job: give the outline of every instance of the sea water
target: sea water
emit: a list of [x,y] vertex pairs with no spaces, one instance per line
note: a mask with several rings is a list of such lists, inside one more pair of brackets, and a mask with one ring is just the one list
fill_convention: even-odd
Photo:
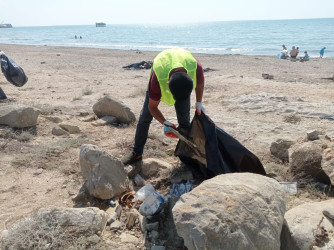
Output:
[[104,27],[95,27],[95,25],[63,26],[19,27],[0,29],[0,49],[2,44],[13,44],[51,46],[84,47],[129,50],[139,50],[160,51],[167,48],[181,47],[195,53],[224,54],[263,55],[269,55],[276,56],[281,50],[284,43],[290,51],[292,46],[299,47],[301,56],[306,49],[311,57],[318,57],[321,48],[326,46],[325,57],[334,57],[334,18],[327,19],[274,20],[266,21],[232,21],[167,25],[126,25],[108,24]]

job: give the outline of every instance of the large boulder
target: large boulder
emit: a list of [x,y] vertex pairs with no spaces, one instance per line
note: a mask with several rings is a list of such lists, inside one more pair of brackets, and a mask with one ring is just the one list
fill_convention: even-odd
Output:
[[85,242],[94,242],[99,241],[99,237],[97,235],[102,233],[107,223],[107,213],[97,207],[77,208],[71,208],[52,207],[48,208],[42,208],[35,214],[30,217],[24,218],[16,223],[6,230],[2,231],[0,245],[0,249],[67,249],[74,242],[80,242],[80,237],[85,237]]
[[324,171],[328,176],[330,178],[331,184],[332,185],[334,186],[334,151],[332,148],[328,148],[323,151],[322,168]]
[[93,105],[93,110],[96,115],[100,118],[106,116],[112,116],[116,117],[118,122],[121,123],[131,123],[135,121],[136,119],[134,114],[130,109],[120,102],[115,100],[108,96],[104,96],[106,97],[101,98],[98,102]]
[[3,125],[7,125],[14,128],[23,128],[32,127],[36,125],[37,125],[37,120],[40,113],[40,111],[34,108],[22,105],[8,105],[4,106],[0,106],[0,124]]
[[284,196],[284,192],[278,182],[265,176],[249,173],[234,173],[220,175],[205,181],[190,192],[183,195],[177,202],[173,209],[173,215],[178,235],[184,239],[184,244],[189,250],[196,249],[226,250],[235,249],[241,250],[260,249],[266,250],[275,249],[280,249],[280,236],[284,218],[285,209]]
[[110,199],[121,194],[127,190],[129,186],[129,180],[127,174],[121,161],[118,160],[112,156],[98,148],[97,146],[89,144],[83,144],[80,149],[79,159],[81,172],[86,179],[86,186],[91,196],[102,199]]
[[322,168],[322,150],[321,145],[310,142],[306,142],[301,144],[295,144],[289,148],[289,159],[290,169],[294,176],[298,178],[304,178],[311,179],[325,183],[329,184],[330,180],[328,176]]
[[[286,213],[281,237],[281,249],[288,250],[306,250],[313,249],[312,247],[317,245],[324,247],[320,249],[334,249],[334,235],[333,231],[334,215],[334,199],[318,202],[306,203],[293,208]],[[328,235],[327,238],[321,231],[321,226],[327,231]],[[316,237],[320,240],[317,244]],[[328,215],[332,215],[333,217],[328,217]]]
[[68,208],[53,207],[49,208],[41,208],[37,214],[40,218],[50,216],[58,222],[60,226],[67,226],[65,227],[73,226],[77,228],[80,227],[89,229],[95,232],[102,232],[107,222],[108,217],[107,213],[100,209],[96,207],[76,208]]

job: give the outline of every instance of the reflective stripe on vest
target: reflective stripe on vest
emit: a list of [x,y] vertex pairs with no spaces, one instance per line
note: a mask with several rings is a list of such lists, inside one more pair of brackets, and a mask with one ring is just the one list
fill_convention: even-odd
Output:
[[182,67],[186,70],[188,75],[192,78],[193,82],[193,88],[196,88],[196,77],[197,63],[196,59],[192,56],[190,52],[182,49],[167,49],[158,54],[155,58],[153,62],[153,70],[157,77],[160,86],[161,92],[161,101],[171,106],[175,104],[175,101],[171,92],[168,85],[169,77],[170,73],[173,69]]

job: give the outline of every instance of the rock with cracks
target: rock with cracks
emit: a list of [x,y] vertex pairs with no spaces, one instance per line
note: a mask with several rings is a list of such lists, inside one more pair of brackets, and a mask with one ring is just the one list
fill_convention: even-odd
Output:
[[101,98],[98,102],[93,105],[93,110],[96,115],[100,118],[106,116],[112,116],[116,117],[118,122],[121,123],[131,123],[135,121],[136,119],[134,114],[130,109],[120,102],[108,96],[104,96],[106,97]]
[[202,249],[221,250],[229,250],[233,249],[244,250],[257,249],[276,250],[280,249],[280,235],[285,212],[284,193],[278,182],[270,178],[255,174],[247,173],[233,173],[220,175],[205,181],[190,192],[183,195],[176,204],[173,209],[173,214],[174,220],[178,234],[184,239],[184,243],[188,250]]
[[[281,240],[281,249],[290,250],[305,250],[314,249],[313,246],[322,246],[322,249],[334,249],[334,237],[333,228],[334,218],[328,217],[328,215],[333,214],[334,216],[334,200],[332,199],[327,201],[306,203],[291,209],[285,215],[285,220],[282,231]],[[327,238],[321,230],[321,226],[327,231],[328,235]],[[319,241],[317,242],[316,237]]]
[[322,149],[320,145],[315,144],[311,142],[306,142],[301,144],[295,144],[289,148],[289,157],[290,171],[294,174],[296,178],[302,179],[303,178],[307,179],[311,179],[322,182],[328,184],[331,182],[328,176],[322,168]]
[[23,128],[32,127],[36,125],[37,125],[37,120],[40,113],[40,111],[34,108],[22,105],[16,106],[18,105],[8,105],[6,106],[0,107],[0,124],[3,125],[7,125],[13,128]]
[[80,149],[79,161],[82,175],[86,178],[86,186],[90,195],[97,198],[104,199],[110,199],[126,191],[129,184],[129,180],[123,164],[118,160],[112,156],[98,148],[97,146],[89,144],[83,144]]

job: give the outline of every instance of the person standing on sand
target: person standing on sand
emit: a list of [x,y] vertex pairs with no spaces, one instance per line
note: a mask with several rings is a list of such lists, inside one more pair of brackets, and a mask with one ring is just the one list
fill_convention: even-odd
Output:
[[326,47],[323,47],[320,51],[320,58],[324,58],[323,57]]
[[152,67],[146,96],[136,129],[134,145],[132,151],[123,157],[121,161],[126,165],[141,161],[144,148],[148,135],[149,128],[153,117],[164,126],[164,132],[166,136],[176,138],[177,136],[171,132],[169,128],[176,128],[176,126],[167,120],[158,108],[160,101],[170,106],[174,105],[179,125],[178,129],[180,133],[186,133],[190,126],[190,99],[192,90],[195,89],[196,99],[196,109],[199,115],[205,111],[202,100],[204,89],[204,72],[201,64],[194,58],[190,52],[182,49],[174,48],[176,49],[168,49],[161,52],[155,57]]

